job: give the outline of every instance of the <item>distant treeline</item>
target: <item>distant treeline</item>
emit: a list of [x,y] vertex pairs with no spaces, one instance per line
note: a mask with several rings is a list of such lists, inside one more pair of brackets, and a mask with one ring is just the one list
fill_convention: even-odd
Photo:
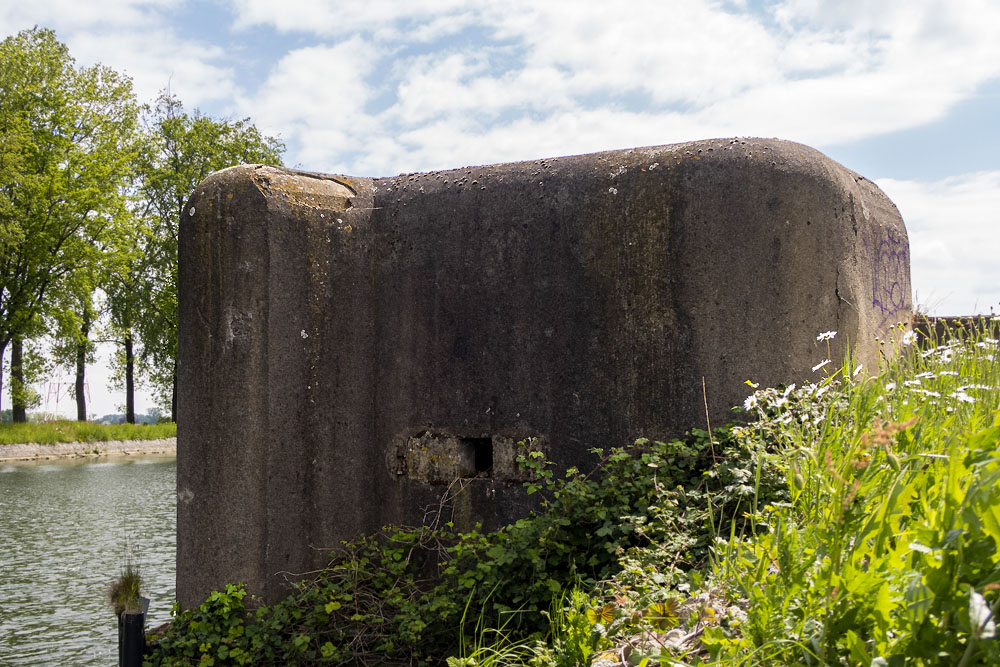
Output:
[[[169,421],[169,417],[164,415],[159,409],[154,408],[146,414],[138,414],[134,415],[134,424],[156,424]],[[93,419],[92,421],[99,424],[110,424],[112,425],[123,424],[127,422],[125,413],[117,413],[115,414],[109,414]],[[61,417],[52,416],[51,420],[48,417],[45,413],[28,413],[28,421],[48,421],[61,419]],[[6,424],[13,423],[13,410],[9,408],[0,411],[0,423]]]

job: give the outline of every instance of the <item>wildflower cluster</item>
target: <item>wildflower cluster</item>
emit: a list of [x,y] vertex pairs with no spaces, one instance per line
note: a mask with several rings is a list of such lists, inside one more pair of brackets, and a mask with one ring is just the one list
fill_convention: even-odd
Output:
[[809,383],[799,388],[795,383],[779,388],[757,389],[744,400],[743,409],[750,421],[747,425],[733,427],[733,433],[736,438],[746,441],[754,439],[771,446],[786,444],[790,433],[804,431],[815,433],[820,427],[831,409],[842,408],[845,400],[840,390],[841,382],[837,379],[829,379],[821,383]]
[[954,334],[946,340],[924,340],[917,332],[903,332],[879,377],[857,379],[860,371],[849,363],[816,386],[755,390],[743,406],[755,419],[736,431],[769,444],[786,463],[791,503],[768,503],[754,517],[754,530],[720,544],[713,582],[732,586],[733,599],[749,614],[741,627],[707,628],[702,639],[713,659],[725,664],[996,664],[1000,659],[994,617],[1000,605],[1000,524],[994,521],[1000,506],[1000,448],[1000,366],[997,362],[998,337],[995,323],[989,330]]
[[[906,356],[907,377],[901,380],[894,378],[885,381],[886,409],[889,414],[929,413],[942,411],[946,414],[973,409],[978,404],[987,408],[997,406],[997,396],[1000,390],[995,379],[1000,360],[996,353],[1000,345],[1000,340],[989,335],[983,335],[970,341],[957,336],[936,345],[931,342],[925,349],[913,351]],[[918,335],[914,332],[910,332],[915,341]],[[908,344],[905,335],[902,343]]]

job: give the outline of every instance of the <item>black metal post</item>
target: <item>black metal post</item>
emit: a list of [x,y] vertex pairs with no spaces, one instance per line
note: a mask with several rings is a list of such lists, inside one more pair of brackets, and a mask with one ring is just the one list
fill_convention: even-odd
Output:
[[141,667],[143,654],[145,649],[145,622],[150,600],[144,596],[141,600],[141,611],[134,613],[124,611],[119,617],[119,667]]

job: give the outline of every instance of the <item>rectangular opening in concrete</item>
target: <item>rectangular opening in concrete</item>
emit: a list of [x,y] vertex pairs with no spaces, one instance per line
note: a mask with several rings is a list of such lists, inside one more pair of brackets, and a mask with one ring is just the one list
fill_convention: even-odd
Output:
[[491,437],[480,437],[478,438],[460,438],[460,444],[463,449],[463,458],[473,461],[475,474],[493,471],[493,443]]

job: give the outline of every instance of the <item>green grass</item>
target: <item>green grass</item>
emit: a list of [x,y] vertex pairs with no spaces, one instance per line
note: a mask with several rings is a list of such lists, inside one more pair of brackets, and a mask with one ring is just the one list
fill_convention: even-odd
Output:
[[0,424],[0,445],[26,443],[53,444],[60,443],[147,440],[176,437],[176,423],[165,423],[153,425],[133,425],[129,424],[105,425],[88,422],[66,421],[55,421],[40,423],[12,424]]
[[877,665],[996,664],[1000,658],[990,616],[1000,601],[1000,351],[995,320],[991,328],[943,341],[929,340],[902,346],[879,376],[867,379],[848,362],[815,390],[805,389],[809,401],[796,401],[796,393],[755,392],[757,420],[746,430],[780,461],[786,472],[792,502],[754,508],[753,529],[718,546],[713,578],[739,612],[735,623],[705,629],[705,642],[717,662],[749,664],[850,664]]

